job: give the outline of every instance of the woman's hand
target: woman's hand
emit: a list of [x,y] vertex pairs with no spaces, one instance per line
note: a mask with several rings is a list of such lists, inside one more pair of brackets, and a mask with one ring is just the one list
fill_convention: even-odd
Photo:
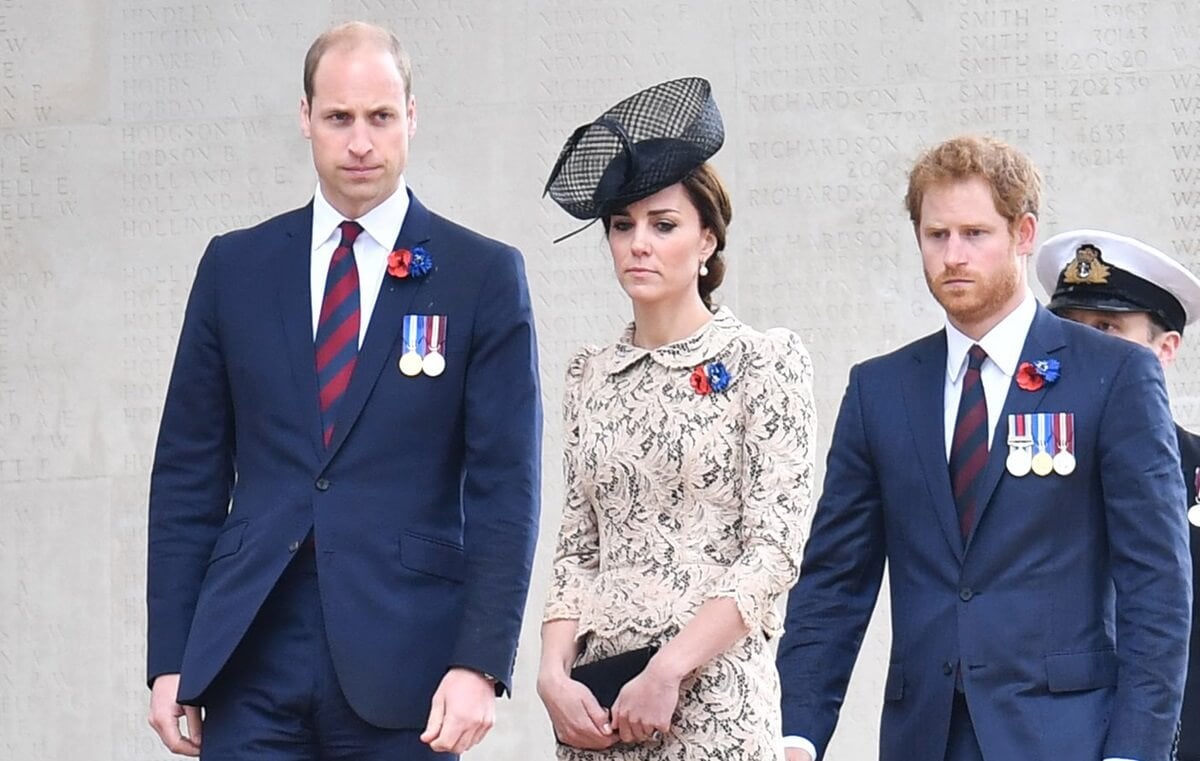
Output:
[[673,716],[679,700],[682,676],[671,672],[652,658],[646,669],[622,688],[612,710],[612,725],[622,741],[628,743],[641,743],[669,733]]
[[608,711],[600,706],[593,694],[586,686],[569,678],[565,673],[543,674],[538,678],[537,691],[547,710],[559,742],[576,748],[594,750],[604,750],[615,744],[619,738],[611,726]]

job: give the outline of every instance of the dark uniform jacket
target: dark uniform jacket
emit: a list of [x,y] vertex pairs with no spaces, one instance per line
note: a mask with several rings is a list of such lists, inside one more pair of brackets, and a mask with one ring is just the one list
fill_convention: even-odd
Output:
[[[1181,718],[1181,732],[1178,759],[1182,761],[1200,761],[1200,607],[1200,597],[1195,596],[1195,590],[1200,589],[1200,526],[1189,519],[1190,543],[1193,565],[1193,598],[1192,633],[1189,656],[1189,667],[1184,696]],[[1177,426],[1178,440],[1185,484],[1188,492],[1188,508],[1197,504],[1197,471],[1200,466],[1200,437]],[[1200,509],[1188,516],[1200,519]]]

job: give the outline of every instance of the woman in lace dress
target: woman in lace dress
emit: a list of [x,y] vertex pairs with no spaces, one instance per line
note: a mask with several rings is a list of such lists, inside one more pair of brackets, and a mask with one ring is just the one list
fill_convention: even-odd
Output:
[[[778,679],[768,639],[781,632],[776,603],[796,580],[810,513],[814,425],[811,361],[796,335],[782,329],[760,333],[738,321],[727,308],[713,309],[710,296],[723,278],[725,234],[731,211],[728,194],[705,159],[720,146],[720,119],[704,80],[676,80],[637,94],[596,120],[605,133],[620,132],[610,161],[572,161],[572,152],[601,142],[580,129],[565,149],[548,187],[552,196],[576,216],[602,218],[618,281],[632,301],[634,321],[615,345],[585,348],[571,360],[566,380],[564,429],[566,496],[543,627],[543,649],[538,688],[556,731],[560,760],[728,761],[782,758]],[[570,679],[570,668],[650,645],[660,647],[643,671],[623,686],[610,712],[603,709],[585,685]],[[679,116],[677,126],[640,116],[646,112]],[[664,148],[663,140],[690,143],[685,149]]]

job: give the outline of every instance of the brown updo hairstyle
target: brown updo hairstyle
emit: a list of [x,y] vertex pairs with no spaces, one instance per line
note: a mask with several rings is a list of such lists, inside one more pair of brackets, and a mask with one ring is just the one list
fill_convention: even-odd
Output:
[[725,249],[727,228],[732,218],[732,205],[727,189],[714,168],[707,161],[685,176],[682,183],[691,201],[698,211],[702,227],[707,228],[716,239],[715,250],[706,261],[708,273],[698,279],[698,291],[703,302],[710,311],[715,311],[711,295],[722,284],[725,273],[725,262],[721,252]]
[[[726,230],[732,219],[732,205],[727,189],[712,165],[705,162],[688,173],[681,182],[691,202],[698,212],[702,228],[708,229],[717,241],[714,251],[705,262],[709,273],[698,278],[698,292],[705,306],[711,311],[715,311],[712,299],[713,292],[722,284],[725,273],[725,263],[721,254],[726,244]],[[606,216],[602,220],[606,235],[610,226],[610,217]]]

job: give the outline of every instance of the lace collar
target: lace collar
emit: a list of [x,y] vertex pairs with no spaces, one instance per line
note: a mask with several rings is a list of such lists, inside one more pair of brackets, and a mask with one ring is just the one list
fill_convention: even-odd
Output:
[[690,369],[712,358],[729,344],[740,332],[742,325],[728,308],[720,307],[711,320],[686,338],[652,349],[635,346],[632,342],[635,327],[632,322],[627,326],[618,342],[605,350],[605,371],[609,374],[618,374],[648,356],[655,362],[665,367]]

